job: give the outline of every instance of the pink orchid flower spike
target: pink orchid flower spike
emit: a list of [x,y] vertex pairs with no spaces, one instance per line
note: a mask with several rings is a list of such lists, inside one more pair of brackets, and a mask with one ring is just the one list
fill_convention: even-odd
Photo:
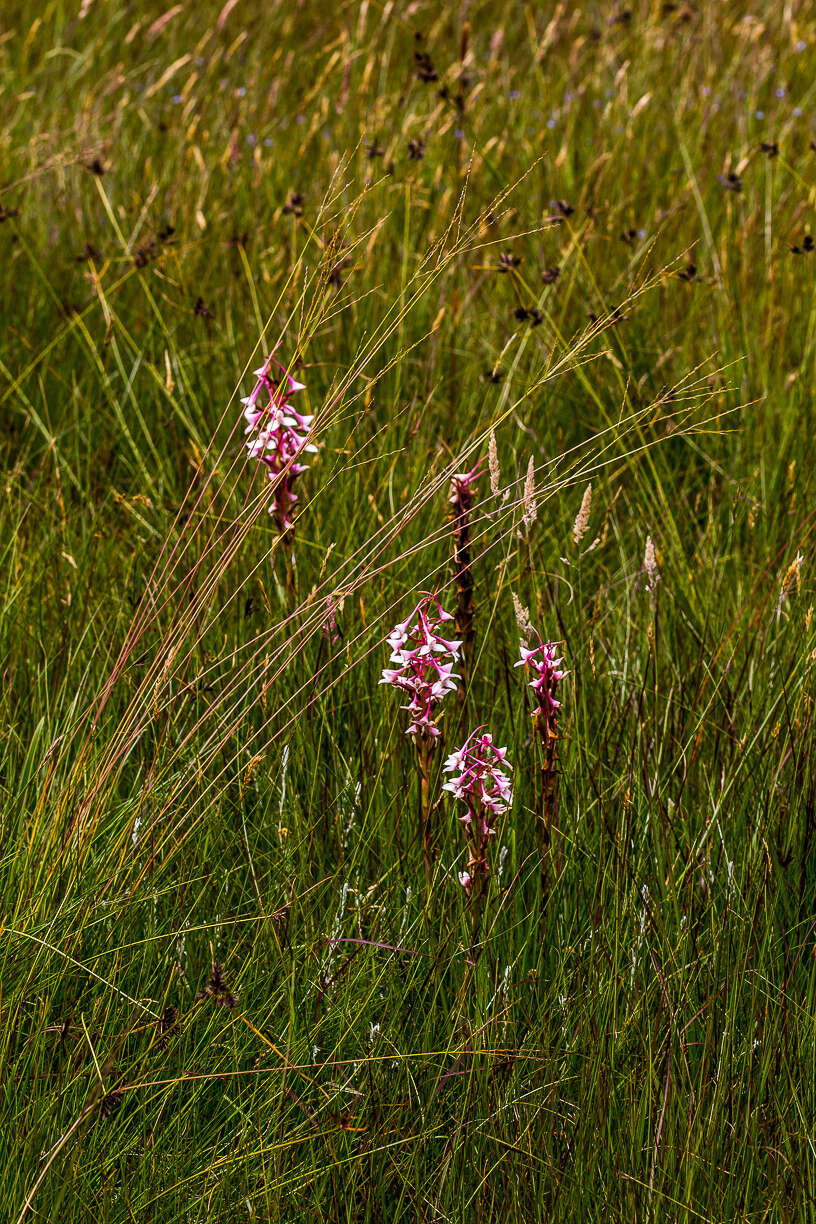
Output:
[[301,457],[319,450],[313,440],[313,416],[300,413],[287,401],[288,397],[304,389],[304,384],[295,380],[271,354],[259,369],[254,371],[257,380],[250,394],[242,399],[246,427],[248,456],[263,465],[271,485],[269,513],[274,516],[284,535],[292,532],[294,506],[298,499],[293,487],[297,478],[308,469]]
[[534,728],[540,743],[538,800],[539,806],[539,826],[541,838],[542,890],[547,889],[547,875],[550,864],[556,876],[560,868],[561,848],[558,823],[559,811],[558,739],[557,722],[562,702],[555,696],[558,687],[568,674],[562,667],[563,660],[557,656],[558,648],[554,642],[544,641],[538,636],[538,645],[530,648],[522,642],[520,646],[520,660],[514,665],[528,667],[534,676],[529,685],[535,695],[536,704],[532,714]]
[[435,713],[440,703],[449,692],[456,690],[459,677],[453,670],[460,656],[461,641],[444,637],[440,631],[442,624],[453,620],[452,616],[442,609],[435,597],[427,595],[415,608],[407,620],[397,625],[387,639],[391,649],[390,662],[397,665],[383,670],[380,683],[391,685],[407,695],[408,703],[402,707],[409,715],[408,735],[433,740],[440,736],[435,721]]
[[435,595],[425,594],[408,618],[396,626],[387,639],[391,652],[389,661],[394,665],[383,670],[380,683],[394,687],[409,698],[403,708],[410,718],[406,732],[416,743],[419,784],[418,825],[423,846],[428,896],[432,885],[435,831],[432,826],[431,767],[435,744],[440,735],[437,720],[439,706],[447,695],[456,689],[459,676],[453,669],[460,658],[462,642],[446,636],[443,626],[454,619],[441,606]]
[[443,768],[446,773],[453,775],[442,787],[466,806],[461,816],[468,852],[467,870],[459,872],[459,880],[471,910],[471,964],[478,958],[478,934],[490,873],[490,839],[495,836],[498,818],[511,808],[513,797],[506,747],[499,747],[494,742],[491,734],[480,728],[469,736],[464,745],[449,756]]

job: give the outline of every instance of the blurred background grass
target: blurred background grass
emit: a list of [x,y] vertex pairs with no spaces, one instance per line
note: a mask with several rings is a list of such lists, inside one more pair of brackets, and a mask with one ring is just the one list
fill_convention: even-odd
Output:
[[[814,1218],[814,852],[812,538],[814,11],[806,4],[462,4],[138,5],[77,1],[7,4],[0,19],[2,351],[0,355],[2,960],[3,1197],[11,1220],[804,1220]],[[415,768],[395,695],[377,686],[387,632],[425,589],[449,582],[448,476],[485,452],[494,429],[505,498],[481,479],[476,520],[477,655],[464,713],[452,702],[442,728],[447,749],[482,722],[511,750],[517,798],[500,831],[479,972],[464,990],[463,842],[453,806],[439,808],[443,845],[430,898],[415,835]],[[258,359],[278,342],[317,417],[321,451],[303,479],[289,593],[281,549],[236,428]],[[560,640],[569,671],[561,722],[562,870],[541,893],[529,703],[518,671],[514,592],[544,636]],[[589,532],[578,549],[571,531],[587,482],[594,486]],[[538,521],[525,531],[521,489],[533,458]],[[647,535],[655,541],[661,578],[651,594],[642,569]]]

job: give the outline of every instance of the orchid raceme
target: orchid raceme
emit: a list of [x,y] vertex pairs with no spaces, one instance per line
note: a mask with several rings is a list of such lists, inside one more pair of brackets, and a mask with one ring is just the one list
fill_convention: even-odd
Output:
[[543,642],[539,637],[539,645],[530,649],[522,643],[520,650],[520,659],[514,666],[528,666],[535,675],[529,685],[535,692],[538,705],[537,716],[539,721],[548,737],[555,737],[555,727],[557,712],[561,704],[555,696],[557,686],[568,673],[559,668],[563,660],[557,657],[557,645],[551,642]]
[[476,885],[480,896],[489,876],[489,842],[495,831],[495,819],[509,810],[513,799],[510,777],[506,771],[512,769],[507,760],[507,748],[496,746],[490,733],[477,731],[472,734],[461,748],[449,756],[444,765],[444,772],[456,775],[442,786],[466,805],[466,812],[460,818],[464,826],[469,852],[467,870],[459,873],[459,880],[469,898]]
[[250,395],[243,398],[248,456],[263,464],[273,487],[269,513],[274,515],[282,532],[290,532],[293,526],[292,513],[297,497],[292,486],[297,477],[307,470],[306,465],[298,460],[300,456],[318,451],[312,439],[313,416],[299,413],[287,402],[287,397],[303,390],[304,384],[297,381],[270,355],[255,373],[257,381]]
[[456,690],[458,675],[452,671],[460,656],[462,641],[447,639],[440,631],[442,624],[454,618],[443,609],[435,597],[425,596],[407,620],[397,625],[387,639],[391,649],[390,661],[397,666],[384,669],[379,683],[392,685],[409,696],[408,704],[403,707],[411,718],[406,734],[431,742],[438,737],[439,731],[434,721],[436,709],[447,693]]
[[507,747],[500,748],[495,745],[489,732],[479,736],[477,732],[472,735],[461,749],[449,755],[443,768],[446,773],[459,773],[442,787],[467,804],[468,811],[461,818],[464,824],[471,824],[475,814],[482,813],[483,831],[487,832],[490,821],[483,813],[488,813],[493,818],[507,811],[512,802],[512,792],[509,777],[498,767],[502,765],[511,768],[507,763]]
[[[456,614],[456,631],[462,641],[463,673],[467,680],[466,664],[470,662],[475,638],[475,616],[474,583],[471,567],[471,518],[474,496],[473,485],[480,474],[481,460],[473,468],[466,472],[454,474],[451,479],[449,498],[453,528],[453,575],[456,586],[457,601]],[[459,695],[464,701],[465,689],[464,683]]]
[[446,638],[441,631],[442,624],[454,620],[434,596],[425,595],[406,620],[396,626],[387,639],[391,650],[390,661],[397,666],[384,669],[380,683],[391,685],[409,696],[408,704],[403,707],[411,718],[406,733],[413,738],[416,745],[419,782],[418,827],[423,844],[427,884],[430,895],[435,840],[432,819],[431,788],[431,767],[435,743],[440,733],[435,721],[436,709],[447,694],[456,689],[456,680],[461,678],[452,670],[460,657],[462,642]]
[[539,645],[529,648],[522,643],[520,647],[520,660],[514,666],[527,666],[534,674],[529,686],[536,695],[536,707],[533,712],[533,724],[541,744],[537,804],[540,820],[542,860],[542,889],[547,887],[546,878],[549,862],[557,875],[560,865],[560,844],[558,838],[559,797],[558,792],[558,739],[556,725],[561,703],[556,696],[557,687],[568,673],[561,669],[562,659],[557,656],[557,645],[550,641],[544,642],[537,634]]

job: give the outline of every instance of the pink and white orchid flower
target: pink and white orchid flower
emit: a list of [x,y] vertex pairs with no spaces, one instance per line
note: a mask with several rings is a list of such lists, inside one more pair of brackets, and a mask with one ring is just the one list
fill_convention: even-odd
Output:
[[281,530],[288,533],[293,527],[292,514],[297,498],[292,486],[297,477],[308,469],[299,459],[301,455],[318,452],[312,439],[313,416],[300,413],[287,402],[287,397],[304,389],[304,385],[293,378],[277,360],[270,355],[261,367],[254,371],[257,381],[251,393],[242,399],[248,439],[246,444],[248,456],[262,463],[273,486],[269,513],[275,515]]
[[403,707],[411,716],[407,734],[433,740],[440,735],[434,721],[436,707],[448,693],[455,690],[458,675],[452,670],[460,657],[461,641],[445,638],[440,631],[440,625],[453,619],[441,606],[436,598],[430,595],[424,597],[405,621],[397,625],[387,639],[391,649],[390,662],[397,666],[383,669],[380,683],[391,685],[407,694],[411,700]]

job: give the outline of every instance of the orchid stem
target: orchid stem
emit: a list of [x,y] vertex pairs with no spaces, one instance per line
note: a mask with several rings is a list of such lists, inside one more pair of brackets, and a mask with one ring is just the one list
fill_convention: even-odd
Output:
[[421,737],[418,741],[419,791],[419,830],[423,848],[427,896],[430,897],[432,883],[433,861],[433,834],[431,816],[431,760],[434,742]]

